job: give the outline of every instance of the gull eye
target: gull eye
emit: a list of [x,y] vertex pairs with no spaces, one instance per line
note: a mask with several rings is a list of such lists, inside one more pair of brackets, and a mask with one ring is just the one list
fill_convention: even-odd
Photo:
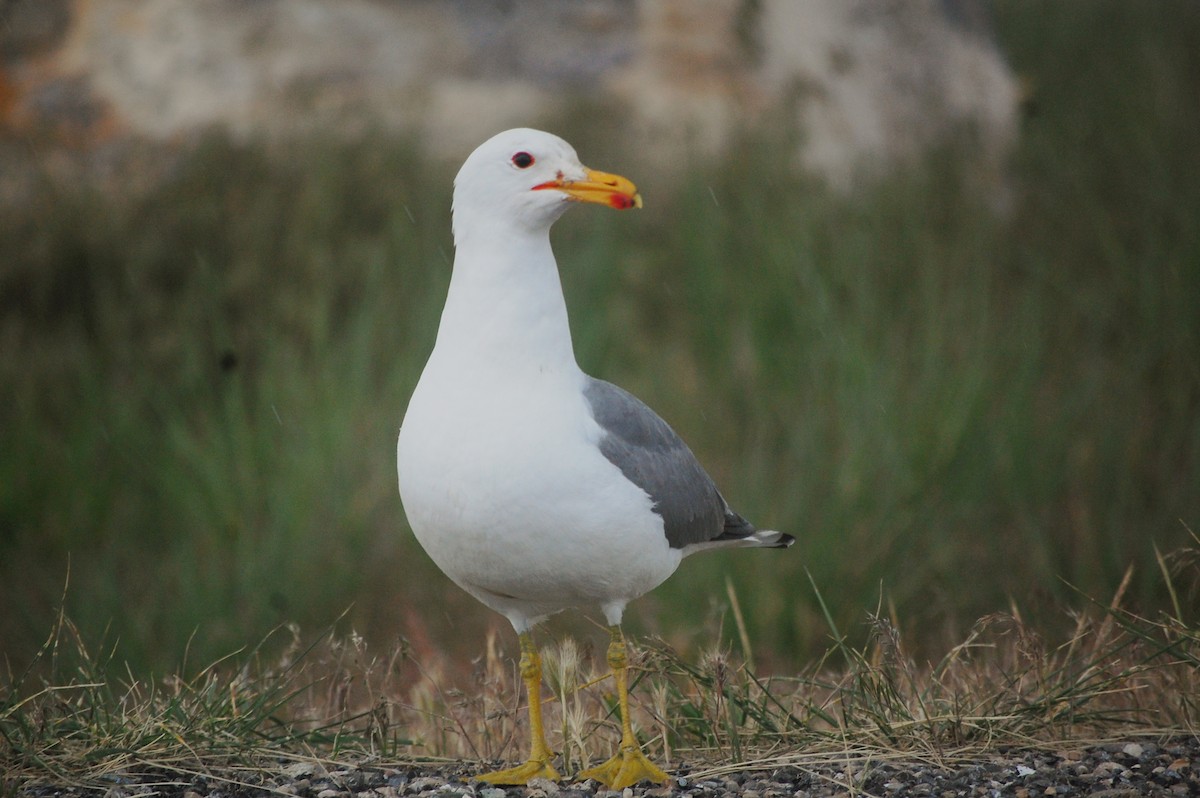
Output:
[[511,161],[517,168],[526,169],[532,165],[535,161],[534,157],[528,152],[521,151],[512,156]]

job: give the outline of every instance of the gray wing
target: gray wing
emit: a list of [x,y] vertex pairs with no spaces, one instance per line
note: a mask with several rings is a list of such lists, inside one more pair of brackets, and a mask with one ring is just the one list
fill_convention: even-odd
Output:
[[688,447],[667,423],[636,397],[611,383],[587,377],[584,395],[591,408],[593,417],[605,433],[599,444],[601,451],[627,478],[646,492],[654,503],[654,509],[663,519],[667,539],[671,548],[683,548],[689,545],[724,540],[736,540],[754,535],[757,530],[730,508]]

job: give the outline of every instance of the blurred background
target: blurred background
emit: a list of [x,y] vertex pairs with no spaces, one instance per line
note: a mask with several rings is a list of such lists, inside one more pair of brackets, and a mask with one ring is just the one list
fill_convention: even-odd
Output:
[[[677,428],[745,516],[798,537],[794,550],[693,557],[666,585],[631,606],[628,627],[690,650],[737,639],[729,603],[735,595],[761,667],[794,672],[830,644],[822,600],[841,633],[863,638],[868,611],[892,616],[911,647],[935,657],[986,613],[1014,610],[1049,632],[1071,626],[1070,613],[1110,599],[1130,568],[1125,600],[1146,614],[1196,595],[1167,595],[1161,571],[1200,523],[1200,6],[1196,1],[890,0],[626,0],[433,2],[429,0],[0,0],[0,651],[11,668],[30,660],[62,609],[96,645],[116,645],[135,670],[161,672],[212,660],[293,621],[312,636],[335,623],[385,649],[402,635],[420,650],[477,657],[487,631],[507,624],[448,583],[410,537],[395,485],[395,438],[408,396],[432,346],[453,256],[448,215],[452,175],[476,143],[507,126],[541,126],[572,140],[586,164],[633,178],[647,202],[639,214],[575,211],[554,234],[580,365],[637,393]],[[550,633],[601,637],[585,619],[554,619]]]

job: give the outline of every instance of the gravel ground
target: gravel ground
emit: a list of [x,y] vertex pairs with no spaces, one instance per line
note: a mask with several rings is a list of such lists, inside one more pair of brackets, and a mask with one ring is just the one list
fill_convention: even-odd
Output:
[[[645,785],[625,790],[622,798],[711,798],[733,794],[746,798],[820,798],[824,796],[928,796],[932,798],[967,796],[1030,798],[1037,796],[1094,796],[1098,798],[1131,798],[1135,796],[1200,796],[1200,738],[1190,737],[1161,742],[1117,742],[1063,750],[1037,749],[1001,749],[965,764],[938,764],[933,761],[879,752],[848,757],[829,754],[795,755],[789,764],[764,769],[729,772],[683,764],[674,771],[676,778],[668,787]],[[500,788],[469,780],[478,769],[467,765],[372,767],[328,770],[316,763],[290,763],[272,771],[179,781],[178,777],[148,774],[134,778],[114,778],[106,790],[27,785],[17,793],[30,798],[134,798],[153,795],[168,798],[260,798],[285,795],[307,798],[571,798],[622,795],[589,782],[555,784],[544,780],[525,787]]]

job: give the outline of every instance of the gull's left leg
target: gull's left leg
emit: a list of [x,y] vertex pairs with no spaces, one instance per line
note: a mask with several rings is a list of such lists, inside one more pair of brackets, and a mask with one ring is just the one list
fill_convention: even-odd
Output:
[[626,646],[619,623],[610,627],[611,640],[607,655],[608,662],[612,670],[616,688],[622,725],[622,736],[619,751],[614,757],[600,765],[583,771],[576,777],[580,779],[593,779],[606,785],[614,790],[620,790],[644,780],[665,784],[671,780],[665,772],[648,760],[642,752],[632,729],[629,708]]
[[554,755],[545,741],[542,717],[541,690],[542,673],[540,656],[529,632],[519,633],[521,654],[520,663],[520,672],[527,691],[531,746],[529,757],[526,762],[515,767],[483,774],[475,778],[494,784],[511,785],[524,785],[534,778],[544,778],[555,782],[561,778],[551,762]]

